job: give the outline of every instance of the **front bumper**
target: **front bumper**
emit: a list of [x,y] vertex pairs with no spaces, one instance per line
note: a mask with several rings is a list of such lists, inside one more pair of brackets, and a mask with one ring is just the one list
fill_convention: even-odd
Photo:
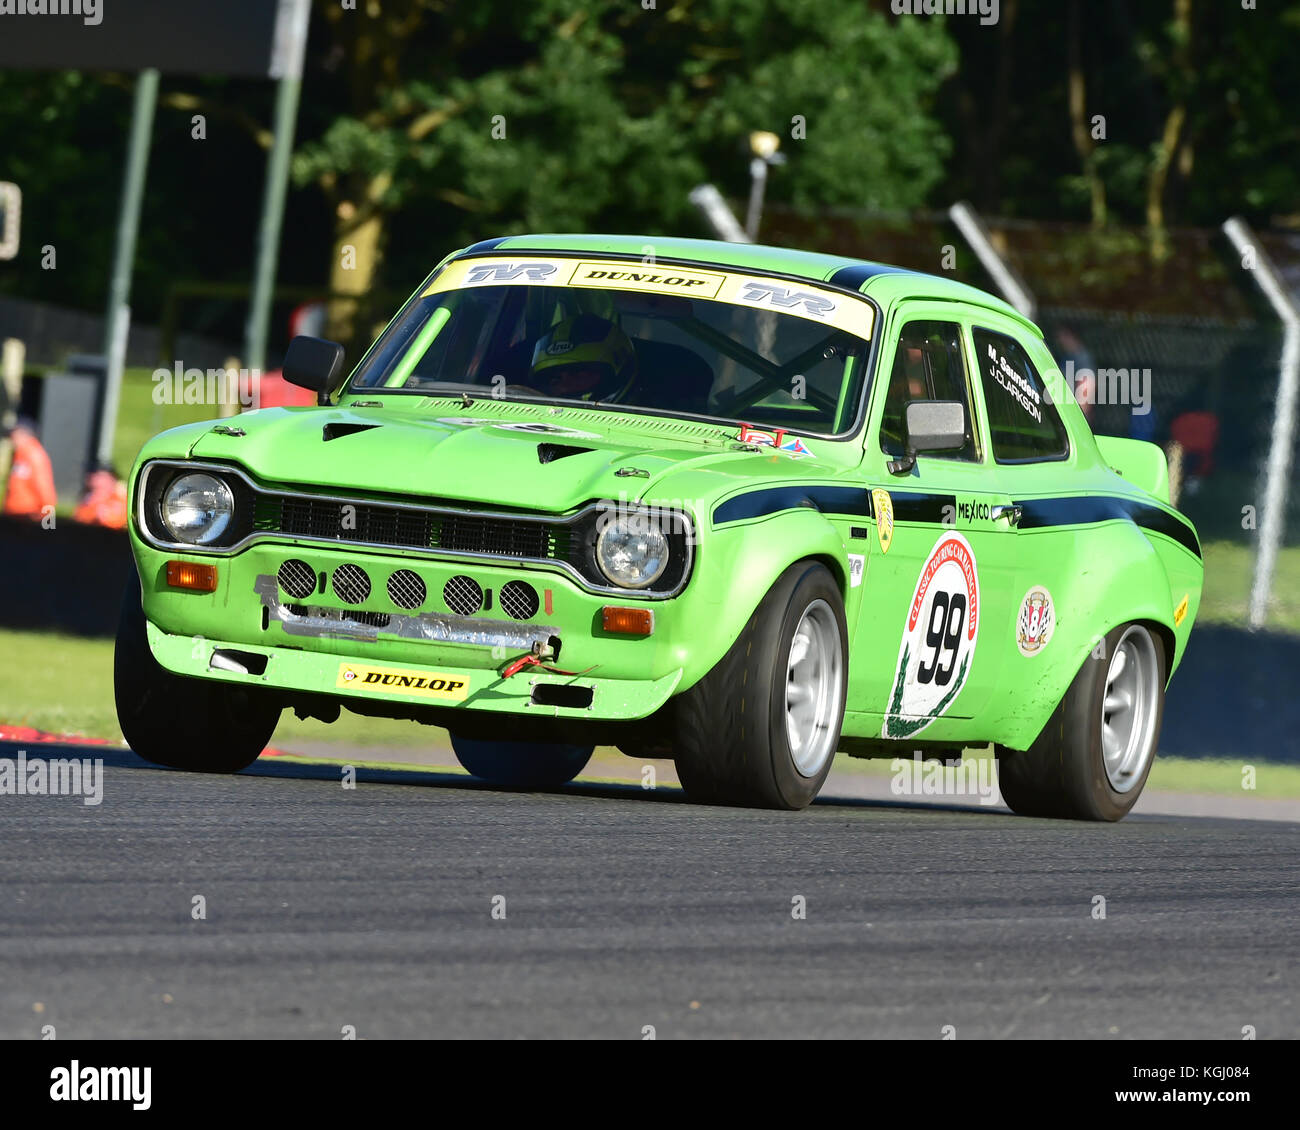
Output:
[[[163,551],[133,539],[150,646],[160,665],[176,674],[371,704],[362,712],[384,713],[373,704],[388,701],[402,706],[606,721],[634,721],[654,713],[682,683],[688,650],[672,629],[681,599],[655,602],[655,631],[645,638],[615,636],[602,630],[600,609],[612,600],[586,591],[562,573],[514,563],[465,562],[420,555],[361,551],[350,547],[259,542],[223,559]],[[167,586],[165,562],[179,558],[216,564],[218,586],[213,593],[182,591]],[[458,614],[445,598],[444,586],[456,575],[470,576],[492,598],[471,614]],[[426,589],[425,600],[411,610],[395,604],[385,582],[399,569],[417,574]],[[277,581],[277,570],[288,559],[302,559],[319,582],[312,593],[290,597]],[[364,569],[371,590],[365,598],[348,604],[337,593],[331,580],[344,568]],[[537,599],[529,614],[508,615],[502,596],[511,581],[531,584]],[[538,650],[556,655],[549,665],[582,675],[560,675],[528,667],[505,679],[501,673],[511,662]],[[536,695],[537,686],[573,687],[567,694]]]
[[[382,661],[365,652],[323,653],[167,634],[150,621],[147,636],[153,656],[166,669],[178,675],[334,697],[343,700],[387,701],[396,704],[599,721],[636,720],[650,715],[671,696],[683,676],[680,669],[654,679],[597,678],[590,675],[562,675],[524,670],[506,679],[497,670],[447,665],[432,666]],[[535,703],[538,686],[560,686],[592,689],[590,704],[584,708]],[[263,657],[266,663],[259,674],[253,670],[261,664],[244,657]]]

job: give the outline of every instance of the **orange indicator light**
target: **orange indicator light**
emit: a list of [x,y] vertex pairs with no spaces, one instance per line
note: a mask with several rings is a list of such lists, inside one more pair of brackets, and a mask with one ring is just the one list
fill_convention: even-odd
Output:
[[654,615],[650,608],[606,606],[602,610],[602,624],[605,631],[619,634],[639,636],[648,636],[653,633]]
[[217,587],[217,570],[215,565],[202,564],[178,561],[168,561],[166,567],[166,581],[170,587],[202,592],[214,592]]

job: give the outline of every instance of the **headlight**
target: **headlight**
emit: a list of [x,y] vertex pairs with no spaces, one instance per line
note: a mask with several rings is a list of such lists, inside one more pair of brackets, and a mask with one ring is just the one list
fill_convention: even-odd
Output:
[[606,578],[616,585],[629,588],[644,588],[654,583],[663,573],[668,564],[669,552],[669,540],[658,522],[649,517],[632,514],[611,520],[599,533],[596,544],[597,563]]
[[208,545],[218,540],[230,524],[234,513],[234,497],[228,485],[214,476],[202,472],[179,475],[167,488],[161,503],[161,514],[165,525],[176,541],[196,545]]

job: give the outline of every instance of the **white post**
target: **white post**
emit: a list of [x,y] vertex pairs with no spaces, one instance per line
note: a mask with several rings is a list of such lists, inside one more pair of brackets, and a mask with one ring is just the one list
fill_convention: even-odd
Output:
[[21,388],[25,359],[25,343],[18,339],[5,339],[0,346],[0,500],[5,496],[5,487],[11,463],[11,442],[7,434],[17,421],[17,414],[21,396]]
[[960,201],[949,207],[948,214],[1006,300],[1027,318],[1034,319],[1036,315],[1036,301],[1028,288],[998,252],[980,218],[970,204]]
[[1243,267],[1252,271],[1259,286],[1277,314],[1284,328],[1276,409],[1274,414],[1254,576],[1250,599],[1249,620],[1251,628],[1259,628],[1265,623],[1275,565],[1284,530],[1288,480],[1294,440],[1298,385],[1300,381],[1300,307],[1249,227],[1239,216],[1224,222],[1222,229],[1239,253]]
[[750,163],[751,187],[748,205],[745,230],[750,243],[757,239],[762,213],[768,169],[768,162],[760,157],[754,157]]
[[10,260],[16,257],[19,247],[20,239],[22,195],[18,185],[8,182],[0,182],[0,214],[4,221],[0,225],[0,260]]
[[718,236],[727,242],[747,243],[752,242],[714,185],[706,183],[696,187],[689,194],[689,200],[699,208]]

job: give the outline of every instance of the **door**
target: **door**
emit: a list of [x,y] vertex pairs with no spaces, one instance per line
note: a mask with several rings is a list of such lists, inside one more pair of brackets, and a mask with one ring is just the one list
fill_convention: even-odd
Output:
[[[1006,642],[1001,637],[1011,614],[1009,590],[1014,579],[1016,532],[1011,498],[998,490],[974,382],[969,343],[949,304],[931,306],[915,302],[896,314],[897,337],[887,385],[878,387],[865,436],[864,473],[872,493],[876,541],[867,560],[863,594],[851,652],[849,702],[856,716],[846,724],[846,732],[865,737],[941,742],[975,740],[980,718],[997,684]],[[967,441],[958,452],[918,455],[910,468],[897,466],[906,449],[904,415],[907,403],[920,399],[960,401],[967,412]]]
[[1079,558],[1077,528],[1044,520],[1043,514],[1051,512],[1051,499],[1077,493],[1081,484],[1068,432],[1055,400],[1066,393],[1063,387],[1052,390],[1042,373],[1056,367],[1041,340],[1034,342],[1017,327],[997,324],[986,316],[969,326],[989,429],[990,451],[1000,482],[1026,510],[1014,590],[1016,631],[1008,654],[1007,683],[1035,684],[1042,671],[1042,656],[1053,635],[1057,621],[1056,595],[1069,591]]

